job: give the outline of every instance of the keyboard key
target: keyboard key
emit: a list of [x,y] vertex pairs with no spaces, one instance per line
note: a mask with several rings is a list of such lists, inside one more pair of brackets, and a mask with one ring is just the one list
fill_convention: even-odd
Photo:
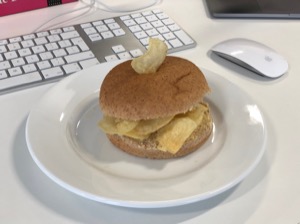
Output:
[[147,21],[152,22],[156,20],[158,20],[158,18],[154,15],[148,15],[150,16],[146,16]]
[[133,18],[137,18],[142,17],[141,13],[133,13],[135,14],[131,14],[132,19]]
[[118,54],[119,59],[131,59],[131,55],[127,52],[123,52]]
[[151,30],[147,30],[146,33],[149,34],[147,35],[152,37],[158,35],[159,34],[157,30],[155,29],[149,29]]
[[134,33],[134,32],[138,32],[142,30],[140,26],[138,25],[133,25],[135,26],[131,26],[129,27],[130,31]]
[[87,44],[85,43],[81,37],[77,37],[79,38],[75,38],[71,39],[71,40],[73,44],[78,46],[79,47],[81,51],[85,51],[89,50],[89,48]]
[[76,31],[70,31],[72,32],[68,32],[60,34],[63,40],[64,39],[69,39],[77,37],[79,37],[79,33]]
[[132,19],[127,20],[123,21],[125,25],[129,27],[130,26],[136,25],[136,22]]
[[179,31],[175,31],[174,34],[186,45],[193,44],[194,42],[184,31],[180,30]]
[[114,35],[117,36],[121,36],[125,35],[125,31],[124,30],[120,28],[120,29],[113,30]]
[[35,38],[34,41],[36,44],[36,45],[40,45],[48,43],[47,39],[44,37],[38,37],[40,38]]
[[66,50],[70,56],[72,54],[79,53],[80,52],[79,48],[77,46],[74,46],[66,48]]
[[126,16],[122,16],[119,18],[123,21],[131,19],[132,18],[128,15],[124,15]]
[[118,60],[118,57],[115,55],[108,55],[110,56],[105,56],[105,60],[108,62],[114,61]]
[[24,40],[26,41],[22,41],[21,44],[23,48],[26,48],[31,47],[35,45],[33,41],[31,40]]
[[4,53],[5,58],[8,60],[13,59],[18,57],[17,53],[15,52],[17,51],[12,51]]
[[95,58],[91,59],[90,59],[79,62],[82,68],[84,69],[92,66],[95,65],[99,64],[99,61]]
[[173,46],[171,47],[175,48],[183,46],[182,42],[181,41],[177,39],[172,39],[174,40],[170,40],[169,43]]
[[23,38],[25,40],[34,39],[36,37],[35,34],[27,34],[29,35],[24,35]]
[[138,57],[144,54],[143,53],[140,49],[133,49],[135,50],[131,50],[130,53],[132,56],[132,57],[136,58],[134,57]]
[[0,40],[0,46],[8,44],[8,41],[6,40]]
[[6,46],[2,45],[2,47],[0,44],[0,53],[8,52],[7,51],[7,50]]
[[105,24],[102,22],[104,21],[96,21],[92,23],[95,27],[101,25]]
[[105,25],[98,25],[100,26],[96,26],[96,28],[98,31],[98,32],[102,33],[100,32],[108,31],[109,30],[107,26]]
[[0,79],[2,79],[8,77],[8,76],[5,70],[0,70]]
[[25,74],[8,78],[0,80],[0,90],[5,90],[9,88],[23,85],[36,82],[39,81],[43,80],[38,72],[34,72],[34,73]]
[[76,29],[72,26],[68,27],[64,27],[63,30],[65,32],[75,31],[74,30]]
[[108,24],[109,29],[114,30],[115,29],[119,29],[120,27],[118,23],[110,23],[112,24]]
[[167,19],[162,20],[163,24],[167,25],[171,25],[175,23],[172,19],[169,18]]
[[149,37],[144,38],[140,39],[140,42],[145,46],[147,46],[149,43]]
[[139,31],[141,32],[137,32],[133,34],[137,37],[135,38],[141,39],[149,36],[143,31]]
[[90,28],[85,28],[84,31],[87,35],[93,34],[98,32],[96,30],[94,27],[88,27]]
[[165,13],[157,13],[156,16],[161,20],[169,18]]
[[40,53],[39,55],[42,60],[48,60],[53,58],[53,54],[50,52],[43,52],[45,53]]
[[25,60],[22,58],[17,58],[12,60],[11,61],[11,62],[13,65],[15,67],[23,65],[25,65]]
[[104,39],[106,39],[114,37],[114,34],[110,31],[105,31],[107,32],[102,32],[101,34]]
[[32,72],[37,71],[37,69],[35,65],[33,64],[29,64],[22,66],[22,67],[25,73],[28,73]]
[[51,42],[56,42],[61,40],[60,36],[56,34],[57,35],[52,35],[47,37],[48,41]]
[[78,63],[71,63],[73,64],[64,65],[63,68],[66,74],[69,74],[77,72],[81,70],[80,65],[79,67]]
[[174,31],[180,30],[180,27],[176,24],[171,24],[173,25],[169,25],[168,27],[171,31],[175,32]]
[[49,35],[48,31],[45,31],[37,33],[37,37],[44,37]]
[[63,41],[59,41],[58,43],[60,47],[60,48],[64,48],[72,46],[71,42],[69,41],[71,40],[61,40]]
[[51,67],[51,65],[49,61],[47,59],[46,61],[42,61],[37,63],[38,68],[41,70],[46,69]]
[[171,31],[167,28],[169,27],[164,26],[162,27],[157,28],[157,31],[162,34],[170,32]]
[[147,22],[147,20],[143,17],[139,17],[141,18],[136,18],[135,20],[137,24],[142,24]]
[[65,60],[64,62],[63,58],[59,57],[60,58],[55,58],[51,60],[51,62],[54,67],[58,66],[63,65],[65,64]]
[[172,33],[171,32],[163,34],[163,37],[167,40],[175,39],[175,35]]
[[114,52],[114,53],[118,53],[126,51],[125,50],[125,49],[123,45],[115,45],[117,46],[113,46],[112,49]]
[[106,24],[114,23],[115,21],[115,19],[111,18],[109,19],[105,19],[104,22]]
[[82,52],[77,54],[65,56],[65,61],[66,59],[67,63],[71,63],[84,60],[87,59],[93,58],[95,57],[93,53],[90,51],[86,51],[88,52]]
[[41,53],[46,51],[46,50],[43,45],[38,45],[40,46],[35,46],[31,48],[34,54],[36,54]]
[[10,76],[15,76],[23,74],[22,73],[22,71],[20,67],[16,67],[8,69],[8,72]]
[[62,29],[58,28],[58,29],[51,30],[50,33],[50,34],[54,35],[52,34],[58,34],[63,32]]
[[18,50],[19,55],[22,57],[27,56],[32,54],[29,48],[24,48],[26,49],[22,49]]
[[23,39],[20,37],[13,37],[15,38],[10,38],[9,41],[10,43],[14,43],[19,42]]
[[11,68],[11,66],[9,62],[7,61],[2,61],[4,62],[0,62],[0,70],[3,70]]
[[156,28],[164,26],[164,24],[159,20],[155,21],[150,23],[154,26],[152,27],[155,27]]
[[28,64],[29,63],[30,65],[30,63],[34,63],[40,61],[40,60],[37,55],[28,55],[30,56],[26,56],[25,58]]
[[160,40],[165,42],[166,44],[165,38],[160,34],[153,37],[154,38],[160,39]]
[[90,40],[93,42],[102,40],[102,38],[100,34],[96,33],[94,34],[89,35]]
[[42,74],[45,79],[53,78],[56,77],[63,76],[64,74],[63,70],[59,67],[56,67],[52,68],[46,69],[42,71]]
[[143,28],[141,29],[145,30],[152,29],[153,27],[150,23],[147,23],[139,25]]
[[21,49],[21,45],[18,43],[10,43],[12,44],[8,44],[7,46],[10,51],[12,51],[16,50]]
[[45,45],[45,46],[48,51],[52,51],[58,49],[59,49],[59,48],[58,44],[54,42],[55,43],[49,43]]
[[81,24],[81,28],[83,29],[87,28],[92,27],[92,24],[90,23],[83,23],[85,24]]
[[144,16],[147,16],[152,15],[152,12],[150,11],[144,11],[146,12],[142,12],[143,17]]
[[53,55],[54,53],[55,57],[60,57],[68,55],[67,54],[67,53],[65,49],[60,49],[53,51]]

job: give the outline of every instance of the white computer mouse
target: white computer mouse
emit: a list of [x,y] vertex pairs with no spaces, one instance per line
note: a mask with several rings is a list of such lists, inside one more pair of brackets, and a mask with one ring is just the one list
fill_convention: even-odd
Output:
[[286,60],[279,54],[274,50],[267,46],[261,43],[252,40],[239,38],[235,38],[221,42],[214,46],[211,50],[216,54],[230,61],[239,65],[260,75],[265,76],[271,78],[277,78],[285,74],[288,70],[288,64]]

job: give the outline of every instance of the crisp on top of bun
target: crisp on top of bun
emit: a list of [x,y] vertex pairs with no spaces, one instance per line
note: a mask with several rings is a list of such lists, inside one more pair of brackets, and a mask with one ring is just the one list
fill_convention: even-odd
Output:
[[154,119],[164,117],[172,116],[181,113],[185,113],[202,102],[205,94],[210,91],[208,84],[201,70],[191,62],[185,59],[171,56],[167,56],[163,63],[155,73],[145,74],[141,75],[135,72],[131,65],[131,61],[126,61],[116,66],[108,73],[103,82],[101,87],[99,101],[102,112],[106,115],[117,118],[128,120]]

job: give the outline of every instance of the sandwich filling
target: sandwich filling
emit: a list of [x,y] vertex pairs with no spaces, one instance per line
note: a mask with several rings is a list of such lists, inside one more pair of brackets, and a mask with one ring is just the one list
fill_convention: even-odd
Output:
[[191,135],[202,122],[211,122],[211,120],[204,119],[209,113],[209,106],[205,103],[200,103],[185,113],[172,116],[154,119],[146,120],[133,121],[120,119],[108,116],[105,115],[99,123],[100,128],[107,134],[114,134],[129,137],[134,139],[138,141],[142,141],[150,137],[155,137],[155,139],[158,143],[158,150],[165,151],[175,154],[181,148],[184,143]]

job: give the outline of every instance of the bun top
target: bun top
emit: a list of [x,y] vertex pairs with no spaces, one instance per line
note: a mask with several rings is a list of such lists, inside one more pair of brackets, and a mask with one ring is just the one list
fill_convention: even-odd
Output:
[[162,117],[172,116],[180,113],[184,113],[202,101],[205,94],[209,91],[209,87],[203,74],[198,67],[189,61],[178,57],[167,56],[157,72],[150,74],[139,74],[135,72],[131,66],[131,61],[126,61],[113,68],[106,76],[101,86],[99,100],[101,109],[104,114],[112,117],[129,120],[154,119]]

